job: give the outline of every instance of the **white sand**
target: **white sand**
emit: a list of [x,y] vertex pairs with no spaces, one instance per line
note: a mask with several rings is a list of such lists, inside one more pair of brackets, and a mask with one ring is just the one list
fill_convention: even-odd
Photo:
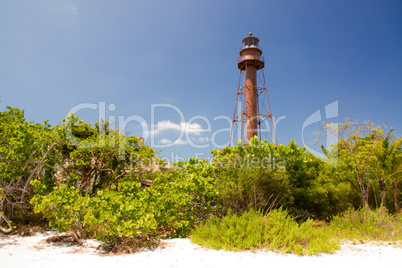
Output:
[[92,240],[85,241],[83,246],[70,246],[63,244],[46,243],[45,239],[55,235],[55,231],[42,234],[38,233],[33,236],[25,237],[15,236],[0,236],[0,268],[11,267],[47,267],[58,268],[67,267],[74,268],[83,267],[87,268],[92,267],[115,267],[119,268],[124,267],[230,267],[289,267],[293,265],[297,267],[335,267],[339,268],[350,267],[389,267],[393,266],[400,267],[402,263],[402,248],[394,245],[369,243],[356,245],[350,243],[342,245],[342,249],[333,254],[322,254],[315,256],[304,256],[300,257],[292,254],[279,254],[271,252],[261,252],[255,253],[247,251],[243,252],[230,252],[206,249],[191,243],[189,239],[178,239],[164,240],[166,247],[125,255],[102,255],[98,249],[99,242]]

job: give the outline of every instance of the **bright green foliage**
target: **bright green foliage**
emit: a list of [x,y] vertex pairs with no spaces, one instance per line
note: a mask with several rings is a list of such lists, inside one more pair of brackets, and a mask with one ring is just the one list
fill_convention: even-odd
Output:
[[58,160],[53,167],[56,172],[51,181],[44,181],[39,178],[32,183],[35,187],[36,194],[31,202],[35,207],[35,212],[42,213],[44,217],[49,219],[50,225],[61,231],[71,230],[75,231],[78,237],[95,237],[103,241],[120,243],[140,236],[147,240],[155,237],[158,226],[156,219],[161,202],[160,196],[153,188],[142,191],[138,178],[153,175],[153,165],[160,164],[152,149],[146,146],[135,136],[128,137],[111,128],[109,123],[105,122],[92,125],[84,122],[73,115],[69,115],[60,126],[55,127],[55,132],[60,136],[60,141],[57,147]]
[[[36,212],[42,212],[44,216],[50,219],[50,226],[55,227],[60,231],[74,230],[83,238],[90,236],[107,242],[120,240],[124,237],[134,237],[141,234],[152,236],[152,230],[156,230],[157,224],[153,212],[156,207],[155,202],[151,202],[153,193],[147,191],[141,192],[139,182],[122,182],[118,191],[113,187],[110,189],[99,190],[96,194],[92,196],[88,193],[84,195],[80,194],[80,190],[62,185],[46,196],[38,194],[32,199]],[[40,182],[36,181],[33,183],[39,188],[41,187]]]
[[402,217],[400,214],[392,215],[388,213],[386,209],[382,208],[375,210],[370,210],[366,208],[359,210],[349,210],[335,217],[331,223],[330,228],[339,238],[353,240],[367,240],[398,241],[402,240]]
[[230,250],[247,250],[266,249],[286,253],[294,253],[300,255],[306,254],[310,255],[325,252],[329,253],[333,252],[339,248],[338,244],[335,240],[331,240],[331,236],[322,229],[314,226],[311,220],[306,221],[300,225],[290,217],[286,211],[281,209],[277,210],[272,210],[264,216],[262,212],[251,210],[240,216],[230,213],[221,219],[214,217],[202,225],[197,226],[190,239],[194,242],[210,248]]
[[[91,125],[80,120],[71,114],[57,130],[62,139],[58,149],[60,160],[55,167],[58,172],[51,184],[36,179],[33,184],[37,193],[31,203],[35,205],[35,211],[43,213],[44,217],[49,219],[51,225],[61,231],[73,230],[81,237],[92,236],[107,242],[121,242],[140,237],[150,239],[158,236],[167,237],[179,237],[188,235],[196,223],[207,218],[214,211],[216,191],[213,185],[212,166],[205,160],[191,159],[186,162],[177,163],[171,169],[165,169],[163,161],[156,158],[152,149],[144,145],[135,136],[127,137],[110,128],[108,123]],[[145,189],[141,188],[140,179],[147,179],[152,181],[153,186]]]
[[[36,124],[25,120],[23,110],[7,107],[6,111],[0,113],[0,210],[15,222],[22,219],[27,222],[33,218],[32,203],[36,212],[48,219],[51,226],[63,231],[73,230],[78,237],[94,237],[106,242],[136,246],[141,240],[152,241],[160,237],[183,237],[188,235],[196,225],[200,224],[193,237],[214,247],[239,250],[263,248],[300,254],[309,254],[332,251],[337,247],[325,232],[336,232],[340,237],[376,239],[402,239],[401,218],[387,214],[382,211],[350,211],[344,215],[339,213],[360,206],[363,199],[363,206],[386,205],[393,201],[395,213],[399,211],[402,174],[402,138],[392,139],[391,132],[385,135],[383,129],[368,122],[362,124],[346,121],[342,125],[329,124],[324,127],[337,136],[339,142],[325,152],[327,159],[321,159],[306,151],[292,140],[289,144],[276,146],[266,141],[258,141],[255,136],[246,147],[240,142],[235,146],[212,151],[214,157],[211,162],[192,158],[186,161],[176,163],[170,168],[164,168],[164,162],[156,157],[153,149],[144,145],[140,137],[123,135],[107,122],[88,124],[72,114],[67,117],[60,126],[51,127],[48,123]],[[328,220],[337,214],[343,215],[336,217],[330,229],[314,227],[311,218]],[[144,189],[139,181],[150,180],[153,186]],[[223,215],[229,211],[234,211],[221,219],[210,216]],[[288,214],[298,217],[298,224]],[[282,206],[286,211],[271,209]],[[389,194],[392,190],[392,200]]]
[[[119,180],[128,176],[127,170],[137,168],[143,164],[142,160],[146,160],[152,162],[155,153],[153,149],[142,144],[140,140],[134,136],[126,137],[117,130],[111,129],[109,122],[103,122],[92,125],[81,120],[72,114],[64,120],[62,126],[58,129],[63,138],[63,142],[60,148],[63,158],[63,162],[59,166],[61,181],[69,185],[79,189],[95,191],[113,184],[117,186]],[[148,166],[153,163],[147,163]]]
[[[89,201],[88,198],[83,197],[79,194],[79,190],[63,185],[53,190],[46,196],[37,193],[31,200],[31,203],[35,205],[35,213],[43,212],[44,216],[49,218],[53,218],[56,220],[50,223],[50,227],[59,227],[59,231],[66,231],[70,229],[77,229],[82,228],[81,222],[88,206]],[[32,184],[36,189],[37,192],[39,189],[46,190],[46,187],[38,180],[33,180]]]
[[191,236],[191,240],[196,243],[215,249],[234,250],[243,250],[248,249],[252,250],[261,248],[264,241],[263,239],[265,227],[264,220],[262,213],[251,210],[245,213],[242,217],[238,217],[236,214],[232,214],[230,210],[228,215],[220,219],[216,217],[213,217],[203,224],[197,226]]
[[[113,185],[109,188],[104,188],[94,193],[62,184],[55,188],[46,195],[38,193],[32,200],[36,212],[42,212],[50,221],[51,226],[61,231],[70,230],[76,231],[83,237],[92,236],[107,242],[115,241],[120,242],[130,237],[135,238],[139,236],[150,238],[158,236],[167,237],[182,237],[188,235],[196,223],[208,217],[213,211],[213,206],[216,193],[212,183],[212,178],[208,177],[210,165],[206,162],[191,158],[189,161],[180,163],[169,171],[157,173],[153,182],[154,186],[141,190],[141,185],[136,178],[136,173],[131,174],[131,178],[120,182],[118,188]],[[49,192],[45,186],[38,181],[34,181],[35,188],[43,193]]]
[[337,175],[343,179],[351,183],[353,187],[360,192],[364,207],[369,207],[369,196],[372,180],[372,175],[375,169],[378,168],[378,161],[375,156],[375,154],[378,149],[377,142],[381,137],[382,129],[373,125],[372,123],[366,122],[359,124],[356,122],[345,121],[344,123],[338,125],[338,126],[330,124],[325,127],[332,132],[337,134],[339,140],[338,144],[334,144],[330,152],[327,152],[327,156],[330,158],[334,157],[338,158]]
[[156,192],[159,198],[157,218],[158,222],[169,235],[171,237],[183,237],[187,236],[197,223],[206,219],[217,211],[216,202],[217,191],[214,185],[214,180],[211,176],[213,171],[211,166],[205,159],[201,160],[194,158],[190,158],[187,162],[177,162],[171,169],[158,175],[153,182],[152,190]]
[[29,202],[32,192],[32,188],[29,182],[34,178],[39,177],[43,180],[47,180],[52,177],[53,172],[52,165],[55,146],[58,142],[53,130],[46,122],[43,124],[35,124],[31,122],[27,122],[24,117],[24,111],[15,108],[7,107],[6,111],[0,113],[0,186],[3,190],[3,195],[0,201],[0,210],[4,210],[12,220],[19,219],[27,217],[30,211],[30,206]]
[[[342,181],[349,182],[353,188],[359,192],[361,197],[363,207],[368,208],[372,205],[378,206],[376,199],[376,193],[371,191],[377,186],[381,193],[381,202],[384,207],[386,204],[386,185],[388,181],[397,182],[396,189],[400,181],[398,177],[402,169],[399,159],[401,143],[395,143],[390,141],[390,135],[384,135],[384,129],[369,122],[358,123],[345,120],[345,122],[339,125],[331,124],[324,125],[324,130],[338,137],[338,143],[333,145],[329,150],[324,149],[324,152],[331,163],[336,163],[335,176],[339,177]],[[374,193],[374,198],[370,203],[370,198]]]

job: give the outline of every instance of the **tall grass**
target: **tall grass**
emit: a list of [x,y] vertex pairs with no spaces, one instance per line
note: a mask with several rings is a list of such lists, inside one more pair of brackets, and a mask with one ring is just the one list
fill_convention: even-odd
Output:
[[266,215],[259,211],[250,210],[241,216],[230,213],[221,219],[215,217],[203,224],[196,227],[191,237],[192,241],[209,248],[229,250],[247,250],[266,249],[286,253],[294,253],[300,255],[308,254],[309,255],[325,252],[331,253],[337,250],[339,246],[335,240],[331,240],[331,235],[323,229],[314,226],[311,219],[299,225],[295,220],[288,215],[287,211],[280,209],[278,210],[272,210]]
[[402,240],[402,214],[390,215],[385,208],[381,208],[376,210],[360,209],[362,210],[350,210],[342,214],[335,217],[330,224],[330,228],[333,232],[334,235],[341,239],[356,240],[365,240],[388,241],[395,241]]
[[266,215],[259,211],[251,210],[239,216],[230,212],[221,219],[214,217],[202,224],[197,226],[190,237],[192,241],[206,247],[215,249],[234,250],[250,250],[265,249],[285,253],[294,253],[300,255],[311,255],[321,253],[331,253],[339,249],[339,245],[342,240],[357,240],[395,241],[402,240],[402,215],[391,215],[385,209],[371,210],[364,209],[360,210],[350,210],[335,217],[329,225],[317,225],[311,219],[299,224],[283,209],[272,210]]

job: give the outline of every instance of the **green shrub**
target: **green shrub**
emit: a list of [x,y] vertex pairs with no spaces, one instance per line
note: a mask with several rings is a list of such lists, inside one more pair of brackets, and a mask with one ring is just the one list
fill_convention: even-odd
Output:
[[349,182],[340,181],[333,167],[314,155],[305,151],[305,147],[299,147],[293,140],[288,144],[281,144],[277,146],[266,141],[260,141],[255,137],[250,140],[249,146],[245,146],[240,142],[234,146],[212,151],[214,157],[211,163],[214,167],[215,184],[219,193],[218,200],[225,210],[230,209],[236,213],[242,213],[250,209],[266,211],[270,208],[282,206],[288,210],[289,214],[304,220],[308,218],[327,220],[333,216],[361,203]]
[[99,189],[95,192],[87,191],[63,184],[49,190],[45,184],[38,180],[32,181],[37,192],[30,202],[35,206],[35,212],[42,213],[45,218],[49,219],[50,226],[61,231],[73,230],[77,238],[94,237],[104,242],[131,247],[138,247],[142,245],[141,241],[146,242],[165,237],[185,237],[190,233],[196,223],[207,218],[212,213],[216,192],[212,182],[212,178],[208,176],[208,162],[191,159],[187,162],[184,162],[168,171],[156,173],[154,178],[152,187],[141,189],[136,173],[118,183],[118,187],[113,184],[107,188]]
[[285,174],[284,170],[280,170],[274,171],[267,169],[237,168],[232,170],[218,171],[219,173],[216,180],[216,186],[218,193],[218,200],[225,210],[231,210],[236,213],[241,213],[250,209],[259,210],[263,210],[283,204],[287,201],[289,201],[289,193],[290,189],[289,185],[289,181]]
[[384,207],[376,210],[369,210],[364,208],[360,210],[350,210],[335,217],[329,226],[337,236],[344,239],[371,240],[376,240],[393,241],[402,240],[402,219],[401,215],[390,215]]
[[167,172],[158,174],[154,180],[152,189],[158,196],[158,210],[156,211],[158,224],[168,233],[167,237],[187,237],[196,224],[207,219],[217,211],[216,201],[217,191],[213,183],[213,179],[210,175],[211,171],[211,167],[207,161],[191,158],[186,162],[180,162]]
[[247,250],[266,249],[286,253],[294,253],[300,255],[306,254],[310,255],[322,252],[333,252],[339,248],[337,241],[331,239],[330,233],[324,228],[319,228],[314,226],[311,219],[299,225],[294,219],[289,216],[287,211],[279,209],[277,210],[272,210],[264,216],[262,212],[251,210],[240,216],[230,213],[221,219],[214,217],[208,221],[196,227],[191,237],[192,241],[206,247],[217,249],[232,250]]
[[[150,195],[147,191],[141,192],[139,182],[122,182],[119,191],[115,190],[115,187],[98,191],[94,196],[89,193],[81,193],[81,191],[64,185],[54,189],[51,193],[45,196],[38,194],[30,201],[35,205],[35,212],[42,212],[44,216],[50,220],[50,227],[56,228],[60,231],[66,231],[71,230],[77,233],[77,235],[83,238],[91,236],[106,242],[121,240],[121,238],[143,234],[147,235],[151,233],[157,226],[154,216],[150,211],[153,211],[153,203],[141,202],[145,199],[149,200]],[[37,187],[41,186],[39,181],[33,182]]]

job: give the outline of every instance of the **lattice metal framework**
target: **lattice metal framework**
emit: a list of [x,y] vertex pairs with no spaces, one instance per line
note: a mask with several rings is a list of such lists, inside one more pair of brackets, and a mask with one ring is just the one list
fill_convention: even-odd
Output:
[[239,80],[231,129],[230,135],[229,146],[236,144],[237,140],[242,140],[244,144],[248,144],[251,137],[256,136],[261,140],[266,139],[277,144],[272,114],[263,70],[264,66],[264,59],[261,55],[262,51],[258,45],[259,39],[250,35],[242,40],[243,45],[240,51],[241,56],[238,60],[238,68],[240,69]]

